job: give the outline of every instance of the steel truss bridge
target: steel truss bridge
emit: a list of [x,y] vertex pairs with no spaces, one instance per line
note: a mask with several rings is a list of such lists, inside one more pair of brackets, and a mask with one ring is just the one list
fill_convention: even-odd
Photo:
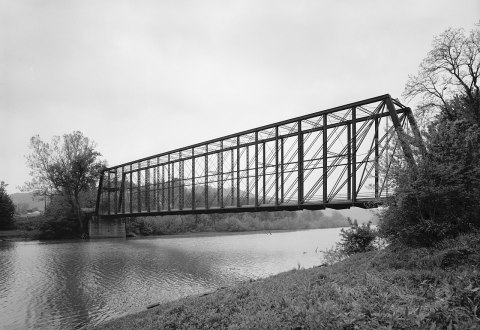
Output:
[[269,211],[361,207],[375,207],[393,192],[388,189],[389,168],[394,155],[399,153],[407,164],[415,170],[414,150],[421,147],[421,138],[410,109],[386,94],[381,96],[290,119],[170,151],[105,169],[100,176],[96,207],[96,214],[103,218],[112,218],[158,215]]

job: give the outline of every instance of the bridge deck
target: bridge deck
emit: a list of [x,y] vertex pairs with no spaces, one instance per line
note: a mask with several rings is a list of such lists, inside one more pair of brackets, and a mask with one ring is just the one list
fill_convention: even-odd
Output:
[[[340,210],[343,209],[348,209],[352,207],[366,208],[375,208],[385,203],[385,199],[360,199],[355,202],[339,200],[328,203],[329,204],[309,203],[300,205],[296,204],[270,205],[266,204],[257,206],[253,205],[244,205],[241,207],[229,206],[221,208],[222,207],[216,207],[208,208],[201,207],[194,209],[172,209],[169,211],[147,211],[121,214],[121,217],[161,216],[164,215],[178,215],[201,214],[230,213],[268,212],[279,211],[319,210],[323,210],[327,208]],[[101,216],[104,218],[118,218],[120,214],[106,214]]]

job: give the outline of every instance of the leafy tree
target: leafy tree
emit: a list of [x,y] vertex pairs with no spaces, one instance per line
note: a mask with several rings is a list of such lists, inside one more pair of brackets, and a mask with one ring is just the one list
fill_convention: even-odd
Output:
[[0,183],[0,229],[7,229],[13,225],[13,218],[15,211],[15,207],[13,202],[10,197],[6,191],[6,187],[9,186],[2,181]]
[[71,213],[75,216],[83,233],[86,234],[86,230],[83,223],[83,215],[81,211],[81,194],[94,188],[99,174],[106,165],[98,158],[102,155],[95,150],[96,144],[87,137],[78,131],[72,133],[63,135],[62,138],[56,135],[50,143],[42,141],[38,135],[31,138],[30,145],[32,151],[27,157],[27,164],[31,170],[30,175],[34,178],[25,184],[24,190],[33,191],[35,195],[60,195],[66,200],[70,208]]
[[419,107],[422,113],[432,113],[437,114],[440,110],[448,120],[455,120],[455,110],[452,106],[451,100],[458,95],[462,95],[464,101],[470,105],[470,119],[480,123],[480,91],[479,87],[480,65],[480,22],[476,27],[466,36],[463,29],[450,28],[438,36],[434,37],[432,48],[420,65],[418,74],[414,76],[409,76],[404,95],[408,100],[419,96],[421,100]]
[[427,152],[417,159],[418,173],[415,177],[410,176],[407,170],[398,164],[392,173],[396,188],[394,198],[381,219],[380,228],[382,234],[391,240],[414,245],[430,245],[441,239],[454,236],[475,227],[480,227],[480,95],[478,77],[480,70],[480,29],[474,29],[467,38],[461,29],[449,29],[434,39],[433,48],[422,63],[418,75],[410,78],[406,86],[406,96],[421,96],[420,114],[430,114],[429,121],[423,132]]

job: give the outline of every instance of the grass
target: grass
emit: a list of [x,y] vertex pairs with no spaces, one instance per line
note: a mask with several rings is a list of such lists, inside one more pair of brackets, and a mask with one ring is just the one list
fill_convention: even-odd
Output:
[[204,329],[218,328],[239,329],[429,329],[480,329],[480,233],[461,236],[455,240],[444,241],[434,248],[389,247],[384,250],[358,254],[331,266],[306,269],[297,269],[261,280],[242,283],[233,287],[220,289],[212,293],[186,298],[114,320],[97,328],[104,329]]

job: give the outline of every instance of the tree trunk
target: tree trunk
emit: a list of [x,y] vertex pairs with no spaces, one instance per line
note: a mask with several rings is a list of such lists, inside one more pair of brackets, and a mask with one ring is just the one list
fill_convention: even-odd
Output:
[[72,201],[74,206],[74,212],[76,216],[79,223],[80,228],[81,232],[81,237],[83,238],[87,238],[88,236],[88,232],[86,232],[85,227],[83,221],[83,216],[78,199],[78,194],[74,194]]

